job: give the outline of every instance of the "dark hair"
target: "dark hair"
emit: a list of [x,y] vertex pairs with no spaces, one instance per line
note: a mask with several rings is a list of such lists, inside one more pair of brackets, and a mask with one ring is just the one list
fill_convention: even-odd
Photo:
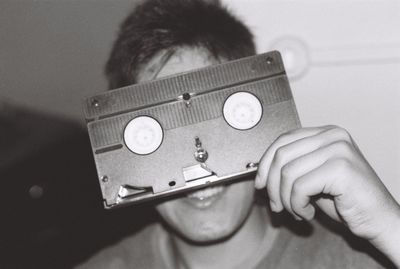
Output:
[[121,25],[118,37],[114,44],[105,70],[110,89],[121,87],[138,82],[136,77],[141,67],[159,52],[166,49],[176,48],[185,46],[205,48],[214,58],[229,60],[245,57],[256,54],[252,35],[248,28],[231,14],[218,2],[213,2],[202,0],[148,0],[138,6],[134,10]]

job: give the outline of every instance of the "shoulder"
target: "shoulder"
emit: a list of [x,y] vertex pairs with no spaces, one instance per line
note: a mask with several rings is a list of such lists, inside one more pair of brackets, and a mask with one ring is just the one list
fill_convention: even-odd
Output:
[[299,268],[385,268],[390,267],[390,262],[368,242],[353,235],[350,231],[340,224],[324,218],[319,219],[321,220],[312,222],[310,234],[301,236],[292,236],[286,249],[285,253],[287,253],[297,265],[302,264]]
[[154,242],[152,242],[156,237],[154,234],[160,229],[159,224],[152,224],[130,236],[100,251],[86,261],[75,268],[78,269],[89,269],[93,268],[100,269],[106,268],[121,269],[132,268],[132,264],[134,264],[136,268],[152,268],[151,262],[154,262],[154,256],[156,256],[154,246]]

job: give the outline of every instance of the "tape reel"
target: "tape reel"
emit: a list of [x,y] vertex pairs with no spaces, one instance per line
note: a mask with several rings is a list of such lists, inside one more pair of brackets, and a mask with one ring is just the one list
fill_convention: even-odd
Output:
[[146,116],[140,116],[131,120],[127,125],[124,130],[124,141],[127,148],[134,153],[141,155],[145,155],[150,154],[157,150],[161,144],[163,139],[163,130],[159,122],[153,118]]
[[254,95],[250,93],[246,92],[236,92],[227,98],[224,104],[223,109],[223,114],[226,121],[230,126],[236,129],[241,130],[247,130],[252,128],[258,124],[261,119],[263,110],[260,100]]

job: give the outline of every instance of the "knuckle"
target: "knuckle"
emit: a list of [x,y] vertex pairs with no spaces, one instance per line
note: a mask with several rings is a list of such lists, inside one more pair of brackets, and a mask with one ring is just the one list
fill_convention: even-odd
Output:
[[351,162],[348,159],[344,158],[338,158],[333,161],[333,165],[336,171],[345,171],[349,170],[352,166]]
[[335,152],[337,152],[337,153],[345,156],[349,156],[352,151],[352,145],[349,141],[345,140],[342,140],[335,142],[333,145]]
[[274,161],[278,164],[280,164],[284,163],[286,154],[286,151],[284,147],[281,147],[277,149],[274,157]]
[[281,172],[282,179],[285,180],[290,179],[292,175],[292,166],[289,162],[288,164],[286,164],[282,167]]
[[287,141],[290,135],[290,133],[288,132],[284,133],[283,133],[278,136],[276,140],[278,142],[283,142]]
[[292,190],[292,199],[296,199],[297,197],[301,196],[302,192],[303,194],[303,189],[301,184],[299,184],[299,181],[295,181],[297,182],[294,182]]
[[327,130],[332,130],[337,128],[341,128],[339,126],[335,125],[326,125],[322,127]]
[[332,130],[338,138],[338,139],[347,141],[351,141],[351,136],[349,132],[345,129],[341,127],[337,126],[336,127],[332,129]]

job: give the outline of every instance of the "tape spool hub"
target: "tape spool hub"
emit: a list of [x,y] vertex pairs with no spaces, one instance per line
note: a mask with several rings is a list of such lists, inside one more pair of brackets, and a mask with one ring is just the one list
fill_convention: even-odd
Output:
[[228,97],[225,101],[223,108],[223,114],[226,122],[232,127],[236,129],[243,130],[247,130],[252,128],[258,124],[261,119],[262,115],[262,107],[261,103],[258,98],[254,95],[248,92],[236,92]]
[[145,155],[150,154],[157,150],[161,144],[163,139],[163,130],[161,126],[158,121],[151,117],[147,116],[140,116],[131,120],[126,126],[124,132],[124,142],[128,149],[134,153],[141,155]]

